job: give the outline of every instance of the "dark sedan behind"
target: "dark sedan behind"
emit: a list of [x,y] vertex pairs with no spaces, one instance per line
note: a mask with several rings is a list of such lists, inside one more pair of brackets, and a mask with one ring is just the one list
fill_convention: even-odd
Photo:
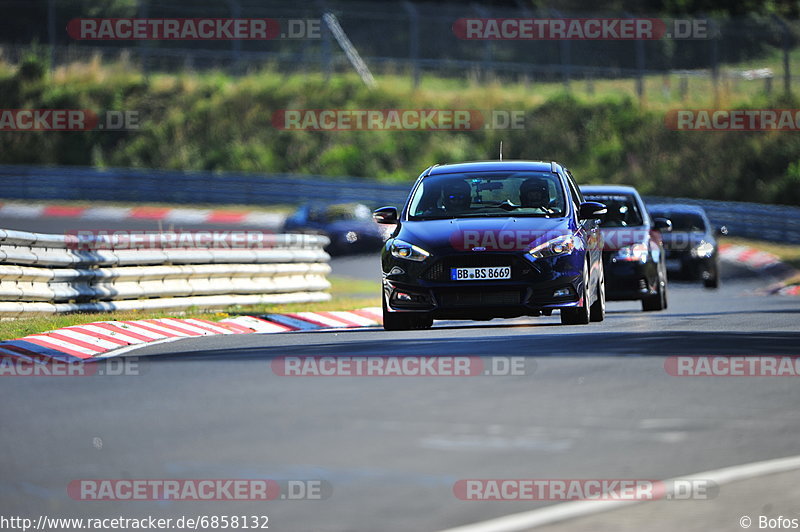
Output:
[[606,204],[608,211],[601,225],[603,240],[603,257],[608,300],[641,300],[643,311],[659,311],[667,308],[667,274],[662,243],[662,231],[669,231],[669,222],[665,219],[652,219],[645,208],[644,203],[635,188],[624,186],[585,186],[580,188],[587,200]]
[[716,228],[712,225],[702,207],[682,204],[654,204],[647,207],[652,216],[669,218],[672,223],[672,231],[663,237],[667,259],[666,264],[669,271],[683,278],[702,280],[706,288],[717,288],[719,284],[719,259],[717,235],[726,233],[725,227]]

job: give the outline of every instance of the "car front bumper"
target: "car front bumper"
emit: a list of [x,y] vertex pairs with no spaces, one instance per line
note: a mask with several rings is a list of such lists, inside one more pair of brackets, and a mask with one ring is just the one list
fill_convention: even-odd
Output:
[[[575,307],[582,303],[580,297],[583,292],[583,253],[575,253],[565,256],[533,260],[519,254],[484,254],[479,256],[473,253],[434,258],[421,263],[384,256],[383,295],[388,312],[411,312],[428,313],[435,319],[471,319],[476,320],[546,314],[555,309]],[[513,278],[506,280],[454,281],[449,279],[451,267],[485,266],[493,267],[511,265]]]

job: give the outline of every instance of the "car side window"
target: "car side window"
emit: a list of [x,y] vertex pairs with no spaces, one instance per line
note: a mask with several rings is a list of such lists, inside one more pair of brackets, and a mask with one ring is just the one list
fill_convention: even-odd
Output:
[[583,196],[578,188],[572,175],[569,171],[565,169],[565,174],[568,185],[572,199],[575,205],[576,211],[578,207],[584,200]]

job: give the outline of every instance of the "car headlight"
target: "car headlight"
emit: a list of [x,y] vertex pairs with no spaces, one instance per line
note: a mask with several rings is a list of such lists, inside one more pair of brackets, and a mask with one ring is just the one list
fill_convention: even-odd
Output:
[[692,248],[690,252],[692,257],[699,258],[707,258],[711,257],[714,251],[714,247],[712,243],[704,241],[703,240],[700,244]]
[[391,245],[391,253],[393,257],[415,261],[423,261],[430,256],[430,253],[423,249],[417,246],[395,238]]
[[647,261],[648,253],[648,245],[641,243],[637,243],[627,246],[621,247],[617,252],[613,259],[620,261],[641,262],[643,263]]
[[535,247],[527,252],[534,258],[539,259],[543,258],[569,254],[572,253],[575,248],[575,237],[571,235],[565,235],[550,240]]

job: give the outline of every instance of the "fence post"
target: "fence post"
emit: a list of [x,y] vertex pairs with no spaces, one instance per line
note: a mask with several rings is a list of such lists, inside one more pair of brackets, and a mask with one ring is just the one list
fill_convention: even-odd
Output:
[[[148,65],[149,49],[150,45],[148,40],[144,40],[139,41],[140,54],[140,58],[142,66],[142,69],[145,79],[148,75]],[[148,0],[138,0],[138,18],[143,19],[148,17]]]
[[[231,42],[232,68],[233,72],[237,72],[240,64],[241,56],[241,39],[232,39]],[[241,6],[238,0],[227,0],[230,7],[231,18],[239,20],[241,17]]]
[[[488,82],[492,76],[488,74],[494,70],[491,68],[492,60],[492,43],[490,39],[484,39],[483,44],[483,54],[481,70],[482,70],[484,82]],[[490,12],[485,8],[475,4],[473,7],[481,18],[490,18]]]
[[[560,59],[561,65],[562,81],[567,91],[570,91],[571,71],[571,48],[569,39],[561,39],[559,42]],[[564,18],[562,14],[558,11],[552,8],[551,12],[555,18]]]
[[635,41],[635,49],[637,73],[636,76],[636,90],[640,105],[644,102],[644,79],[645,57],[644,42],[640,39]]
[[[322,34],[321,47],[321,65],[325,80],[329,82],[332,74],[332,54],[331,31],[326,24],[322,24],[321,27]],[[321,15],[320,19],[322,19]]]
[[418,88],[420,81],[419,52],[419,40],[420,36],[419,17],[418,9],[410,2],[406,0],[403,5],[409,16],[409,58],[412,66],[413,76],[413,88]]
[[51,71],[55,69],[56,26],[56,21],[55,0],[48,0],[48,30],[49,52],[49,62]]
[[715,21],[709,19],[712,33],[711,48],[710,53],[713,90],[713,104],[715,108],[719,106],[719,67],[718,63],[720,31]]

